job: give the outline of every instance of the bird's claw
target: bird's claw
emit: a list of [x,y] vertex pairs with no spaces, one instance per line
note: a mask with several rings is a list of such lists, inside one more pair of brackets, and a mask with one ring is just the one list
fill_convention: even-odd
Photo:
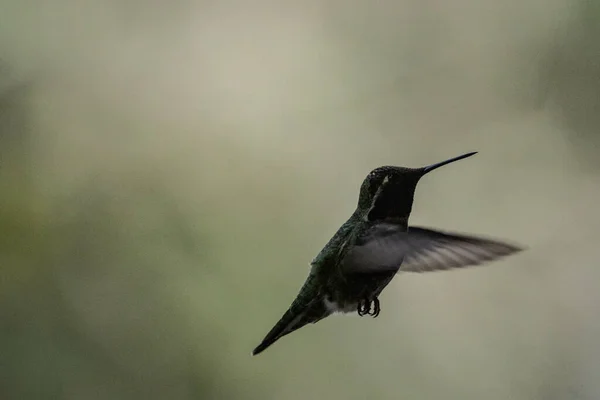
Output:
[[380,303],[377,297],[376,296],[373,300],[374,306],[373,313],[369,315],[372,315],[374,319],[375,318],[380,315]]
[[367,299],[364,300],[358,303],[357,311],[359,316],[362,316],[370,314],[371,308],[371,301]]
[[[375,319],[380,313],[380,302],[376,296],[373,300],[365,299],[357,305],[357,311],[359,316],[370,315]],[[373,305],[373,308],[370,307]]]

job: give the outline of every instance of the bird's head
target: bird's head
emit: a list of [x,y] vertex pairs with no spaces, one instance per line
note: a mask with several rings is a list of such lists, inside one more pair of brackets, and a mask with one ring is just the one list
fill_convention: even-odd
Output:
[[357,210],[363,219],[370,221],[392,218],[407,219],[411,211],[414,194],[418,181],[426,174],[442,166],[474,155],[477,152],[472,152],[421,168],[411,168],[391,166],[382,166],[371,171],[363,181],[360,191]]

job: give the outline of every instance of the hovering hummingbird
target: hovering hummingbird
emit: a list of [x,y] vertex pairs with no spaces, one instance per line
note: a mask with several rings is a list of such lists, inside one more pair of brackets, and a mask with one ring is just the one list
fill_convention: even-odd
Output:
[[380,312],[380,303],[378,296],[398,272],[424,272],[473,266],[521,251],[521,247],[496,240],[470,235],[457,234],[408,225],[417,183],[426,174],[444,165],[472,156],[477,152],[471,152],[427,167],[415,168],[384,166],[371,171],[361,185],[357,208],[348,220],[344,223],[311,263],[311,269],[308,277],[289,309],[251,354],[257,355],[282,337],[310,323],[315,323],[336,312],[347,313],[357,312],[359,316],[369,315],[376,318]]

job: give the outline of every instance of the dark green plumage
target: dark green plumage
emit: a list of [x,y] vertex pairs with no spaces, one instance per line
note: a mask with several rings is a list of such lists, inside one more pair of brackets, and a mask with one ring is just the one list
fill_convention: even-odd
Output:
[[447,233],[425,228],[409,227],[408,222],[417,183],[423,175],[446,164],[471,156],[476,153],[469,153],[443,162],[422,168],[380,167],[370,172],[361,185],[357,208],[351,216],[338,230],[312,262],[309,275],[292,304],[275,326],[255,349],[253,355],[258,354],[282,337],[309,323],[315,323],[335,312],[356,312],[360,315],[378,316],[380,311],[379,295],[399,271],[421,272],[457,268],[475,265],[517,252],[521,247],[495,240],[475,236]]

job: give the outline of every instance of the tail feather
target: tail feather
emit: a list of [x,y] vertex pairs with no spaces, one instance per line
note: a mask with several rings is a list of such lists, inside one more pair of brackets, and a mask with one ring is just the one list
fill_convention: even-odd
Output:
[[258,346],[253,350],[252,355],[256,355],[260,353],[284,336],[310,323],[315,323],[329,315],[322,302],[315,299],[307,304],[300,306],[295,304],[290,307],[276,324],[269,332]]

